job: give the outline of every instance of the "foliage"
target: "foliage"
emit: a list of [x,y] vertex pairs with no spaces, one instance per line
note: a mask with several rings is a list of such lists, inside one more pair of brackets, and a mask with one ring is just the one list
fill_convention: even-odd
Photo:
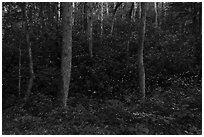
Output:
[[[83,3],[75,3],[73,34],[72,72],[69,99],[67,108],[61,108],[58,101],[61,90],[61,58],[62,30],[60,20],[57,22],[57,3],[30,3],[30,31],[35,77],[34,84],[29,102],[26,105],[23,100],[29,78],[28,53],[23,25],[18,27],[19,20],[23,24],[23,3],[3,3],[3,8],[7,9],[3,16],[2,21],[3,32],[2,39],[2,94],[3,98],[2,131],[3,134],[30,134],[43,135],[54,134],[58,135],[71,134],[94,134],[111,135],[120,134],[124,135],[131,134],[147,134],[151,135],[170,134],[201,134],[202,120],[202,96],[201,89],[202,73],[201,40],[202,36],[199,32],[199,3],[165,3],[161,13],[158,16],[160,24],[158,28],[154,28],[154,9],[150,6],[147,19],[144,52],[144,61],[146,77],[146,98],[145,102],[140,102],[138,94],[138,75],[137,56],[139,20],[139,11],[136,11],[136,19],[134,22],[125,16],[129,11],[131,4],[124,6],[119,7],[116,13],[116,18],[113,35],[110,35],[112,20],[113,3],[109,3],[110,11],[109,15],[104,14],[103,27],[103,40],[101,44],[100,39],[100,21],[97,15],[100,13],[98,3],[94,4],[93,41],[93,59],[89,57],[87,38],[83,26],[83,15],[82,11]],[[18,99],[18,73],[19,45],[21,46],[22,56],[22,67],[21,88],[22,95]],[[127,45],[129,41],[129,58],[127,55]],[[196,32],[194,29],[196,25]]]
[[[156,99],[159,100],[158,98],[147,100],[145,104],[135,105],[129,105],[128,102],[121,101],[116,99],[99,101],[100,100],[84,98],[78,98],[74,97],[70,98],[68,104],[69,104],[67,108],[63,108],[54,106],[48,106],[50,98],[39,94],[35,96],[40,100],[31,104],[35,104],[35,106],[25,106],[19,107],[20,105],[7,109],[3,114],[3,134],[75,134],[119,134],[201,134],[201,116],[199,112],[200,108],[196,105],[193,105],[193,102],[187,98],[183,98],[182,103],[174,104],[174,101],[168,103],[164,103],[161,107],[161,102],[157,103]],[[171,106],[162,107],[162,106],[169,105],[172,103]],[[167,109],[171,109],[168,114]],[[37,100],[34,96],[33,98]],[[52,101],[54,105],[55,102]]]

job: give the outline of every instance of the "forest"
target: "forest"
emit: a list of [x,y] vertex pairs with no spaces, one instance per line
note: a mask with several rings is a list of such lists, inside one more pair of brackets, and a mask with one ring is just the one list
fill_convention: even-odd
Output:
[[202,2],[2,2],[2,135],[9,135],[202,135]]

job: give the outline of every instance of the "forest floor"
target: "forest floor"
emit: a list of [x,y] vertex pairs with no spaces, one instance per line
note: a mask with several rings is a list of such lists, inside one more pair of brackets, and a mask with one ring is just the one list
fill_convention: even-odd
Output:
[[194,87],[190,88],[188,84],[188,89],[185,89],[177,87],[176,89],[172,87],[170,88],[160,95],[149,97],[146,99],[145,103],[136,102],[127,97],[123,101],[118,99],[108,99],[104,100],[92,99],[85,97],[70,97],[67,108],[57,107],[54,101],[50,98],[41,94],[32,95],[32,99],[28,105],[24,106],[20,103],[7,109],[3,110],[3,119],[2,134],[7,135],[23,135],[27,134],[34,135],[59,135],[70,134],[91,135],[93,134],[98,135],[102,134],[109,135],[123,135],[134,134],[141,135],[139,134],[148,135],[146,134],[155,135],[175,135],[179,134],[198,135],[202,134],[202,102],[201,89],[197,89]]

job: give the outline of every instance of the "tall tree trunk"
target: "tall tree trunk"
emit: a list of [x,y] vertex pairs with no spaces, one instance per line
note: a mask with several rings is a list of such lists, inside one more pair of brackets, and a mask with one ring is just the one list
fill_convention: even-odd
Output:
[[21,94],[21,41],[20,39],[19,46],[19,74],[18,87],[18,95],[20,98]]
[[[62,44],[62,41],[60,35],[61,37],[60,27],[61,29],[61,16],[62,18],[61,11],[61,3],[59,2],[57,2],[57,7],[55,8],[57,8],[56,12],[57,10],[56,17],[57,22],[56,25],[57,30],[56,35],[56,50],[59,49],[63,50],[62,49],[62,45],[61,47]],[[60,105],[61,103],[61,97],[62,93],[61,95],[62,85],[62,77],[59,82],[58,80],[57,89],[59,89],[59,90],[56,94],[57,102],[58,100]],[[58,63],[61,62],[61,59],[57,58],[57,65],[59,69],[60,67]],[[62,52],[58,52],[57,55],[59,57],[61,53]]]
[[198,19],[199,25],[198,23],[199,27],[199,34],[202,35],[202,3],[199,3],[199,5],[198,9],[199,7],[198,11],[199,9]]
[[89,2],[88,5],[88,30],[87,28],[88,34],[88,40],[89,48],[89,52],[91,59],[93,56],[93,33],[92,35],[93,31],[93,25],[92,10],[92,2]]
[[141,15],[142,11],[141,7],[141,3],[138,4],[139,14],[139,19],[141,19]]
[[124,3],[120,2],[118,4],[114,2],[114,6],[113,17],[111,27],[111,33],[110,31],[111,36],[112,36],[114,28],[114,23],[117,10],[118,7]]
[[199,3],[195,2],[194,4],[193,2],[193,13],[192,18],[193,16],[192,21],[194,28],[193,26],[193,30],[194,36],[197,42],[196,45],[196,50],[195,55],[197,64],[199,64],[200,65],[202,61],[202,44],[201,44],[197,41],[200,41],[201,37],[202,39],[201,34],[202,36],[201,31],[202,31],[201,28],[201,15],[202,17],[201,12],[202,6],[201,4],[203,3]]
[[134,5],[132,17],[133,22],[137,21],[136,20],[135,16],[136,17],[137,6],[137,2],[134,2]]
[[109,15],[109,5],[107,1],[106,4],[106,15]]
[[57,35],[56,40],[58,44],[59,46],[60,44],[60,32],[59,34],[60,26],[60,2],[58,2],[56,8],[56,21]]
[[145,31],[146,15],[146,4],[148,3],[142,2],[141,5],[141,16],[140,23],[139,34],[139,38],[138,45],[139,43],[138,52],[138,61],[139,77],[139,82],[140,92],[143,102],[145,99],[145,73],[143,59],[143,51],[144,43],[145,35]]
[[27,102],[29,97],[30,96],[33,84],[33,81],[35,77],[33,69],[33,64],[32,53],[31,44],[29,30],[30,32],[29,24],[29,20],[28,13],[29,9],[28,5],[29,6],[27,2],[25,5],[25,12],[26,26],[25,30],[26,34],[26,40],[28,48],[29,58],[29,66],[30,78],[28,82],[28,85],[24,100]]
[[[127,38],[126,52],[126,64],[128,67],[129,63],[129,52],[130,42],[132,33],[130,30],[127,34],[128,37]],[[129,13],[128,18],[130,22],[133,20],[134,8],[134,4],[135,6],[134,2],[133,2],[130,9]],[[129,29],[131,28],[126,27]]]
[[113,2],[113,7],[115,10],[116,4],[116,2]]
[[87,17],[88,19],[87,14],[87,2],[84,2],[83,5],[83,15],[82,24],[82,28],[83,32],[85,32],[86,34],[87,30]]
[[73,9],[73,13],[71,14],[73,14],[72,17],[72,23],[74,26],[75,18],[75,3],[73,1],[72,5]]
[[111,25],[111,32],[110,33],[112,37],[114,27],[115,15],[116,2],[114,2],[114,8],[113,6],[114,11]]
[[113,35],[114,23],[115,19],[115,15],[114,13],[111,25],[111,37]]
[[71,2],[63,2],[62,5],[62,17],[63,33],[62,50],[62,61],[61,65],[62,83],[62,96],[63,94],[62,100],[63,106],[66,107],[68,98],[69,89],[71,76],[71,72],[72,56],[72,24],[73,22],[72,17],[73,7]]
[[158,20],[157,7],[157,2],[154,2],[154,6],[155,14],[155,28],[159,27],[158,26]]
[[57,21],[58,29],[60,25],[59,26],[61,19],[61,3],[59,1],[57,4]]
[[103,2],[101,2],[101,28],[100,41],[102,45],[103,35]]
[[134,2],[131,3],[131,7],[129,13],[128,15],[127,13],[127,16],[130,20],[131,23],[133,19],[134,7]]
[[126,61],[127,67],[129,64],[129,53],[130,41],[130,37],[132,36],[129,36],[126,47]]
[[61,5],[59,1],[57,4],[57,15],[56,13],[57,17],[56,16],[57,21],[56,25],[57,31],[57,42],[59,46],[61,42],[60,41],[60,30],[61,16],[61,12],[60,8],[61,10]]

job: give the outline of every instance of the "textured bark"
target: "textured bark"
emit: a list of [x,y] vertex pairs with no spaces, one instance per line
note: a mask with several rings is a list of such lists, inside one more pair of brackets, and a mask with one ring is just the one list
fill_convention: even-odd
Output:
[[57,21],[56,25],[57,31],[57,39],[56,37],[57,41],[57,45],[59,46],[61,42],[60,39],[60,29],[61,15],[61,5],[59,1],[57,4],[57,15],[56,13],[57,17],[56,16]]
[[199,13],[198,17],[199,19],[198,21],[199,25],[198,23],[199,27],[199,34],[202,35],[202,3],[199,3]]
[[158,25],[158,17],[157,8],[157,4],[158,3],[154,2],[154,6],[155,14],[155,26],[157,29]]
[[193,12],[193,16],[192,14],[193,20],[192,19],[193,22],[193,26],[194,24],[193,30],[195,34],[195,35],[199,35],[203,33],[201,33],[202,28],[201,30],[202,22],[202,4],[200,3],[195,3],[197,2],[193,3],[193,10],[192,8]]
[[75,12],[75,4],[76,3],[72,2],[73,11],[72,12],[73,16],[72,14],[72,25],[73,23],[72,27],[74,25],[75,21],[75,16],[74,18]]
[[26,3],[25,6],[25,12],[26,26],[25,30],[26,34],[26,40],[28,48],[29,58],[29,66],[30,78],[28,82],[28,85],[24,100],[27,102],[30,95],[32,91],[33,81],[35,77],[33,69],[33,64],[32,53],[31,44],[29,31],[30,29],[29,30],[29,25],[28,10],[29,10],[28,3]]
[[56,17],[57,21],[57,27],[59,31],[59,28],[60,24],[59,26],[61,18],[60,16],[61,16],[60,10],[61,12],[60,8],[61,10],[61,5],[59,1],[57,4],[57,19]]
[[87,2],[84,2],[83,5],[83,10],[82,23],[82,28],[83,32],[85,32],[86,34],[87,28]]
[[18,95],[20,98],[21,94],[21,42],[20,40],[19,47],[19,74],[18,87]]
[[144,3],[141,3],[141,16],[140,23],[139,34],[139,38],[138,45],[139,43],[138,52],[138,61],[139,77],[139,82],[140,92],[143,102],[145,99],[145,73],[143,59],[143,50],[144,46],[145,32],[146,15],[146,3],[142,2]]
[[103,2],[101,2],[101,28],[100,41],[102,45],[103,35]]
[[[194,27],[192,27],[193,31],[196,41],[200,41],[200,40],[202,37],[202,11],[201,13],[202,9],[202,3],[196,2],[194,3],[193,4],[192,10],[193,10],[192,18],[193,16],[192,21]],[[196,63],[200,65],[202,64],[202,44],[197,43],[196,46],[195,56],[196,58]]]
[[134,2],[134,7],[133,11],[132,18],[135,23],[136,20],[136,16],[137,6],[137,2]]
[[130,37],[127,42],[126,49],[126,63],[128,67],[129,64],[129,53],[130,41]]
[[111,25],[111,35],[112,37],[114,27],[115,15],[114,13]]
[[116,4],[116,2],[113,2],[113,7],[115,10]]
[[111,25],[111,33],[110,31],[111,36],[112,36],[114,29],[114,25],[116,12],[118,7],[122,5],[122,2],[119,2],[117,5],[114,1],[114,8],[113,17]]
[[91,59],[93,56],[93,25],[92,10],[92,4],[90,1],[88,4],[88,30],[87,28],[88,34],[88,38],[89,52]]
[[[113,17],[111,25],[111,32],[110,33],[112,37],[114,24],[115,16],[115,11],[114,9]],[[114,7],[113,7],[115,10],[116,6],[116,2],[114,2]]]
[[134,7],[134,1],[133,3],[132,1],[131,6],[128,17],[130,20],[130,22],[133,17]]
[[66,107],[68,98],[69,89],[71,76],[71,72],[72,56],[72,22],[73,24],[72,15],[73,9],[72,3],[64,3],[63,1],[62,6],[62,17],[63,33],[62,50],[62,61],[61,65],[62,83],[62,96],[63,94],[62,100],[63,106]]
[[138,4],[139,16],[139,20],[141,17],[142,10],[141,12],[142,9],[141,8],[141,3]]
[[109,15],[109,5],[107,1],[106,4],[106,15]]

